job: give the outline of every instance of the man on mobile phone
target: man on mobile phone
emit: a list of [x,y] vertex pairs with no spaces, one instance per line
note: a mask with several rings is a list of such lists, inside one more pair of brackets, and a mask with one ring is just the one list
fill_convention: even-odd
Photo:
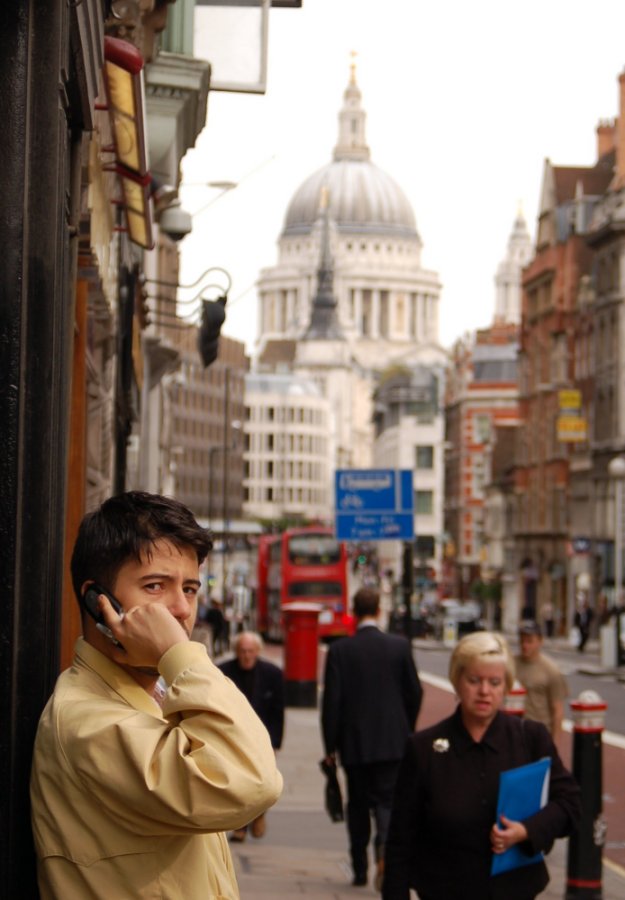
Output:
[[[82,610],[83,638],[78,639],[73,666],[61,675],[41,718],[36,739],[31,780],[32,818],[41,898],[157,897],[196,900],[217,897],[235,900],[239,895],[225,832],[246,823],[272,805],[281,793],[282,781],[266,729],[241,692],[212,664],[203,645],[188,640],[195,619],[200,565],[211,548],[210,537],[185,506],[172,499],[135,491],[111,498],[83,519],[72,555],[72,582]],[[93,586],[99,591],[99,610],[88,593]]]

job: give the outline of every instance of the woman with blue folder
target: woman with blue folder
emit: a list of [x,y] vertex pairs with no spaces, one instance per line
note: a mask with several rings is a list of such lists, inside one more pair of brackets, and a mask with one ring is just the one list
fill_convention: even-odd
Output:
[[[408,900],[412,887],[422,900],[533,900],[550,881],[542,855],[550,850],[555,839],[569,835],[579,820],[579,787],[564,766],[544,724],[523,720],[501,711],[504,699],[514,680],[514,663],[504,637],[488,632],[477,632],[464,637],[455,648],[450,661],[449,676],[460,701],[454,715],[410,737],[397,779],[385,859],[382,900]],[[546,771],[549,775],[548,789],[541,794]],[[540,766],[519,768],[546,759]],[[535,785],[530,779],[538,769]],[[512,792],[505,800],[507,786]]]

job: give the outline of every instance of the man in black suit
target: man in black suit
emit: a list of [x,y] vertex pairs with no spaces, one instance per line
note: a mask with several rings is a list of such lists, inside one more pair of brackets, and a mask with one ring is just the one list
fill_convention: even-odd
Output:
[[[233,643],[235,658],[220,664],[219,668],[242,692],[267,729],[274,749],[279,749],[282,743],[284,727],[285,693],[283,671],[272,663],[260,658],[260,654],[263,645],[261,637],[256,633],[243,631],[236,636]],[[248,825],[231,833],[230,841],[241,842],[245,840],[248,826],[254,837],[259,838],[265,834],[266,828],[265,816],[262,814]]]
[[422,699],[422,691],[409,642],[402,636],[385,634],[378,627],[379,593],[371,588],[361,588],[354,596],[353,609],[357,624],[355,636],[339,640],[330,646],[326,662],[322,711],[322,727],[327,763],[336,764],[337,752],[347,777],[347,823],[355,886],[367,885],[367,854],[371,833],[371,812],[375,818],[376,887],[380,890],[384,863],[384,847],[390,817],[395,780],[409,734],[414,730]]

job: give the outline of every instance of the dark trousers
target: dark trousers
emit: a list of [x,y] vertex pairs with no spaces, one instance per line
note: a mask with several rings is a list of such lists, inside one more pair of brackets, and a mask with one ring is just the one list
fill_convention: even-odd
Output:
[[377,860],[383,856],[390,819],[393,794],[400,761],[392,761],[344,766],[347,783],[347,826],[349,835],[352,864],[355,876],[366,876],[368,865],[367,852],[371,834],[371,813],[375,821],[376,831],[374,841]]

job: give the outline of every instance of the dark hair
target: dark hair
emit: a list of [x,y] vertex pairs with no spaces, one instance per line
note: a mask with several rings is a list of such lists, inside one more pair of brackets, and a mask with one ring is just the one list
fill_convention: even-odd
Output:
[[519,629],[518,630],[519,636],[524,635],[533,635],[542,637],[542,632],[540,624],[534,620],[522,620],[519,625]]
[[353,597],[353,605],[354,615],[358,618],[362,618],[366,616],[375,616],[379,612],[380,596],[378,592],[371,588],[360,588]]
[[175,499],[144,492],[133,491],[109,498],[96,510],[87,514],[82,520],[72,554],[71,565],[72,584],[78,600],[84,582],[91,579],[107,589],[112,590],[117,574],[127,560],[149,558],[156,543],[161,540],[169,541],[179,548],[192,548],[197,553],[198,565],[202,562],[212,548],[211,533],[199,525],[188,508]]

